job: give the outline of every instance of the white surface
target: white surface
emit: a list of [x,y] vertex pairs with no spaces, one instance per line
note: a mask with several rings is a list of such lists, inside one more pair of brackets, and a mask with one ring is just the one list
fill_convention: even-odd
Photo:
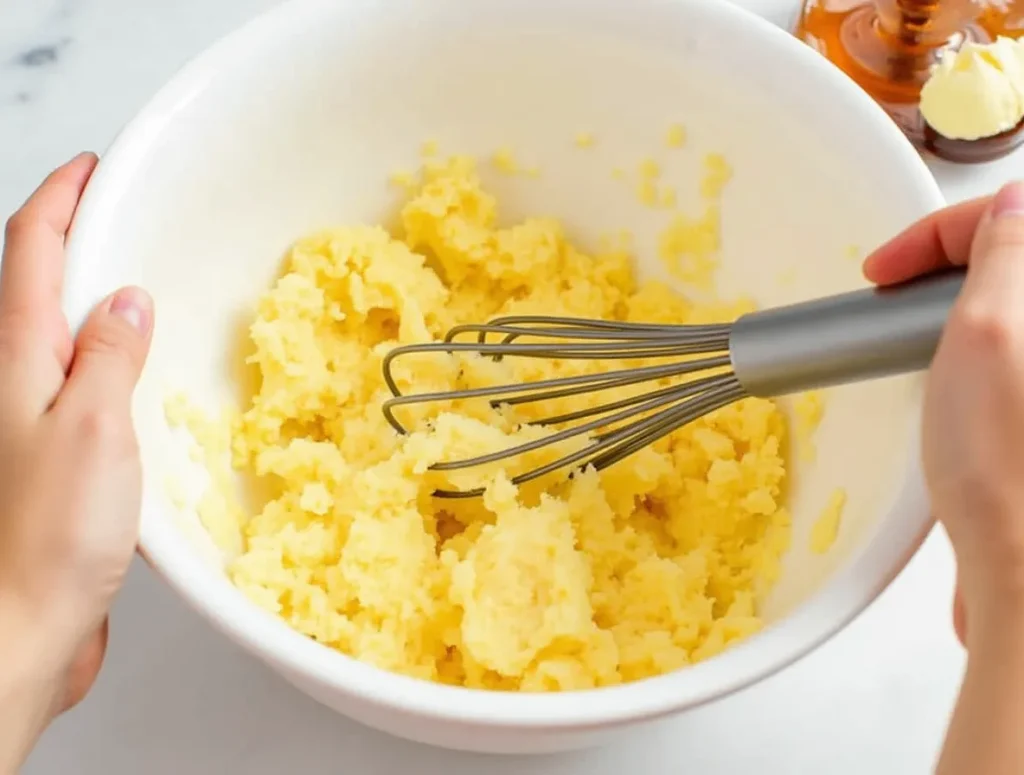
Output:
[[[768,628],[747,643],[690,669],[589,694],[471,692],[386,673],[318,646],[253,605],[195,552],[196,518],[180,514],[166,494],[165,478],[206,480],[177,433],[168,432],[162,406],[168,391],[182,389],[213,412],[238,392],[224,355],[237,348],[238,322],[278,269],[281,252],[296,236],[338,218],[375,222],[388,215],[400,200],[386,182],[395,165],[413,164],[424,135],[447,147],[486,155],[507,142],[540,168],[539,183],[481,171],[511,219],[518,213],[558,213],[571,233],[594,242],[611,224],[635,232],[642,274],[664,274],[653,239],[667,218],[644,207],[609,177],[614,164],[658,154],[665,160],[664,180],[682,186],[685,208],[698,205],[686,182],[698,176],[702,154],[720,151],[736,170],[723,199],[723,292],[752,294],[764,305],[833,292],[861,282],[857,264],[845,258],[849,244],[877,244],[942,204],[931,173],[880,109],[810,49],[764,20],[723,3],[595,0],[494,0],[475,6],[463,0],[430,0],[430,5],[344,6],[329,0],[304,0],[282,6],[196,60],[150,103],[102,159],[81,204],[67,252],[66,302],[73,324],[122,284],[141,284],[154,292],[159,320],[135,412],[146,474],[140,547],[157,571],[215,626],[327,705],[371,726],[420,742],[485,752],[546,753],[607,741],[609,733],[657,716],[702,705],[761,679],[809,652],[859,613],[902,568],[930,525],[917,456],[916,423],[921,379],[875,382],[830,392],[825,420],[815,436],[816,460],[795,470],[790,486],[795,541],[764,611]],[[837,484],[849,493],[839,540],[825,558],[809,551],[809,530]],[[681,117],[686,123],[688,153],[660,154],[658,134]],[[581,125],[598,131],[598,147],[582,154],[569,144]],[[711,44],[731,34],[742,57]],[[796,264],[801,270],[790,285],[775,279]],[[773,181],[771,209],[764,208],[764,181]],[[833,110],[819,111],[820,93],[829,93]],[[758,116],[756,133],[744,119]]]
[[[440,772],[553,773],[677,772],[718,773],[908,773],[927,772],[939,742],[963,661],[948,624],[953,568],[945,542],[936,535],[884,597],[843,634],[802,663],[758,687],[707,710],[671,721],[604,750],[552,757],[513,760],[451,754],[401,742],[368,731],[315,705],[208,629],[141,566],[135,568],[114,614],[113,641],[107,668],[89,701],[53,726],[25,773],[276,773],[286,770],[368,773]],[[0,63],[29,49],[69,38],[56,61],[33,68],[5,65],[0,73],[0,210],[10,211],[50,168],[83,147],[104,148],[118,127],[181,61],[270,2],[182,0],[173,4],[131,0],[5,1],[0,39]],[[987,191],[1024,171],[1024,156],[980,168],[936,169],[949,199],[956,200]],[[756,7],[777,21],[788,21],[794,8],[761,1]]]

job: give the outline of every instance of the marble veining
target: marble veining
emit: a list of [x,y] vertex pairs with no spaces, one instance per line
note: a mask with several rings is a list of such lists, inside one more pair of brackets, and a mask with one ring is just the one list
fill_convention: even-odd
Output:
[[14,63],[19,66],[31,68],[49,66],[55,64],[59,60],[63,48],[70,42],[70,38],[65,38],[58,43],[54,44],[34,46],[16,56]]
[[45,78],[60,66],[66,50],[73,42],[72,30],[79,4],[88,0],[14,0],[2,12],[3,21],[0,25],[0,103],[16,107],[31,104],[38,91],[45,86]]

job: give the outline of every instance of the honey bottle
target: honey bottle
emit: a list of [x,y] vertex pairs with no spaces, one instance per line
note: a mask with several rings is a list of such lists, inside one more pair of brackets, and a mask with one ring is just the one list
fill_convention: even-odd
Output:
[[928,79],[933,65],[947,52],[952,53],[967,41],[985,44],[1000,36],[1017,38],[1024,34],[1024,0],[808,0],[804,0],[795,31],[797,36],[842,69],[881,105],[916,146],[948,160],[960,162],[986,161],[1005,155],[1024,141],[1021,125],[999,135],[975,140],[952,140],[940,136],[925,122],[918,107],[921,89]]

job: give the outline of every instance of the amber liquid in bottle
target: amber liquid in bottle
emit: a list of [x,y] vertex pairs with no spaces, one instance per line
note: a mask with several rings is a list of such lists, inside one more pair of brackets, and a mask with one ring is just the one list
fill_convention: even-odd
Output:
[[1003,155],[1024,139],[1022,131],[974,141],[957,141],[939,137],[927,126],[918,109],[921,88],[929,76],[931,68],[945,51],[958,49],[966,40],[987,44],[998,36],[1017,37],[1024,33],[1024,0],[1009,0],[998,4],[992,0],[805,0],[795,31],[798,36],[838,66],[879,102],[915,145],[955,161],[981,161]]

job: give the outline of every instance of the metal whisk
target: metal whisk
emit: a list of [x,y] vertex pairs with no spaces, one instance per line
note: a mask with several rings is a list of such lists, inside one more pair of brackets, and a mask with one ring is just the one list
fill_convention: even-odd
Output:
[[[964,271],[953,271],[882,289],[866,289],[744,315],[731,324],[699,325],[662,325],[540,316],[511,316],[453,328],[442,342],[401,346],[390,351],[383,360],[384,379],[394,397],[384,403],[382,412],[399,433],[408,433],[394,413],[400,406],[487,397],[493,407],[529,404],[670,378],[684,378],[678,383],[572,412],[551,415],[530,424],[567,426],[538,439],[469,459],[435,463],[431,470],[452,471],[508,459],[585,434],[591,436],[588,444],[549,463],[515,476],[511,481],[518,485],[565,467],[604,469],[706,414],[747,397],[772,398],[828,386],[851,383],[922,370],[929,366],[951,307],[962,285]],[[667,362],[536,381],[443,392],[402,395],[391,370],[397,358],[426,353],[475,353],[496,358],[597,359],[614,361],[663,359]],[[482,489],[435,491],[436,497],[463,498],[480,496]],[[456,341],[467,335],[472,341]]]

